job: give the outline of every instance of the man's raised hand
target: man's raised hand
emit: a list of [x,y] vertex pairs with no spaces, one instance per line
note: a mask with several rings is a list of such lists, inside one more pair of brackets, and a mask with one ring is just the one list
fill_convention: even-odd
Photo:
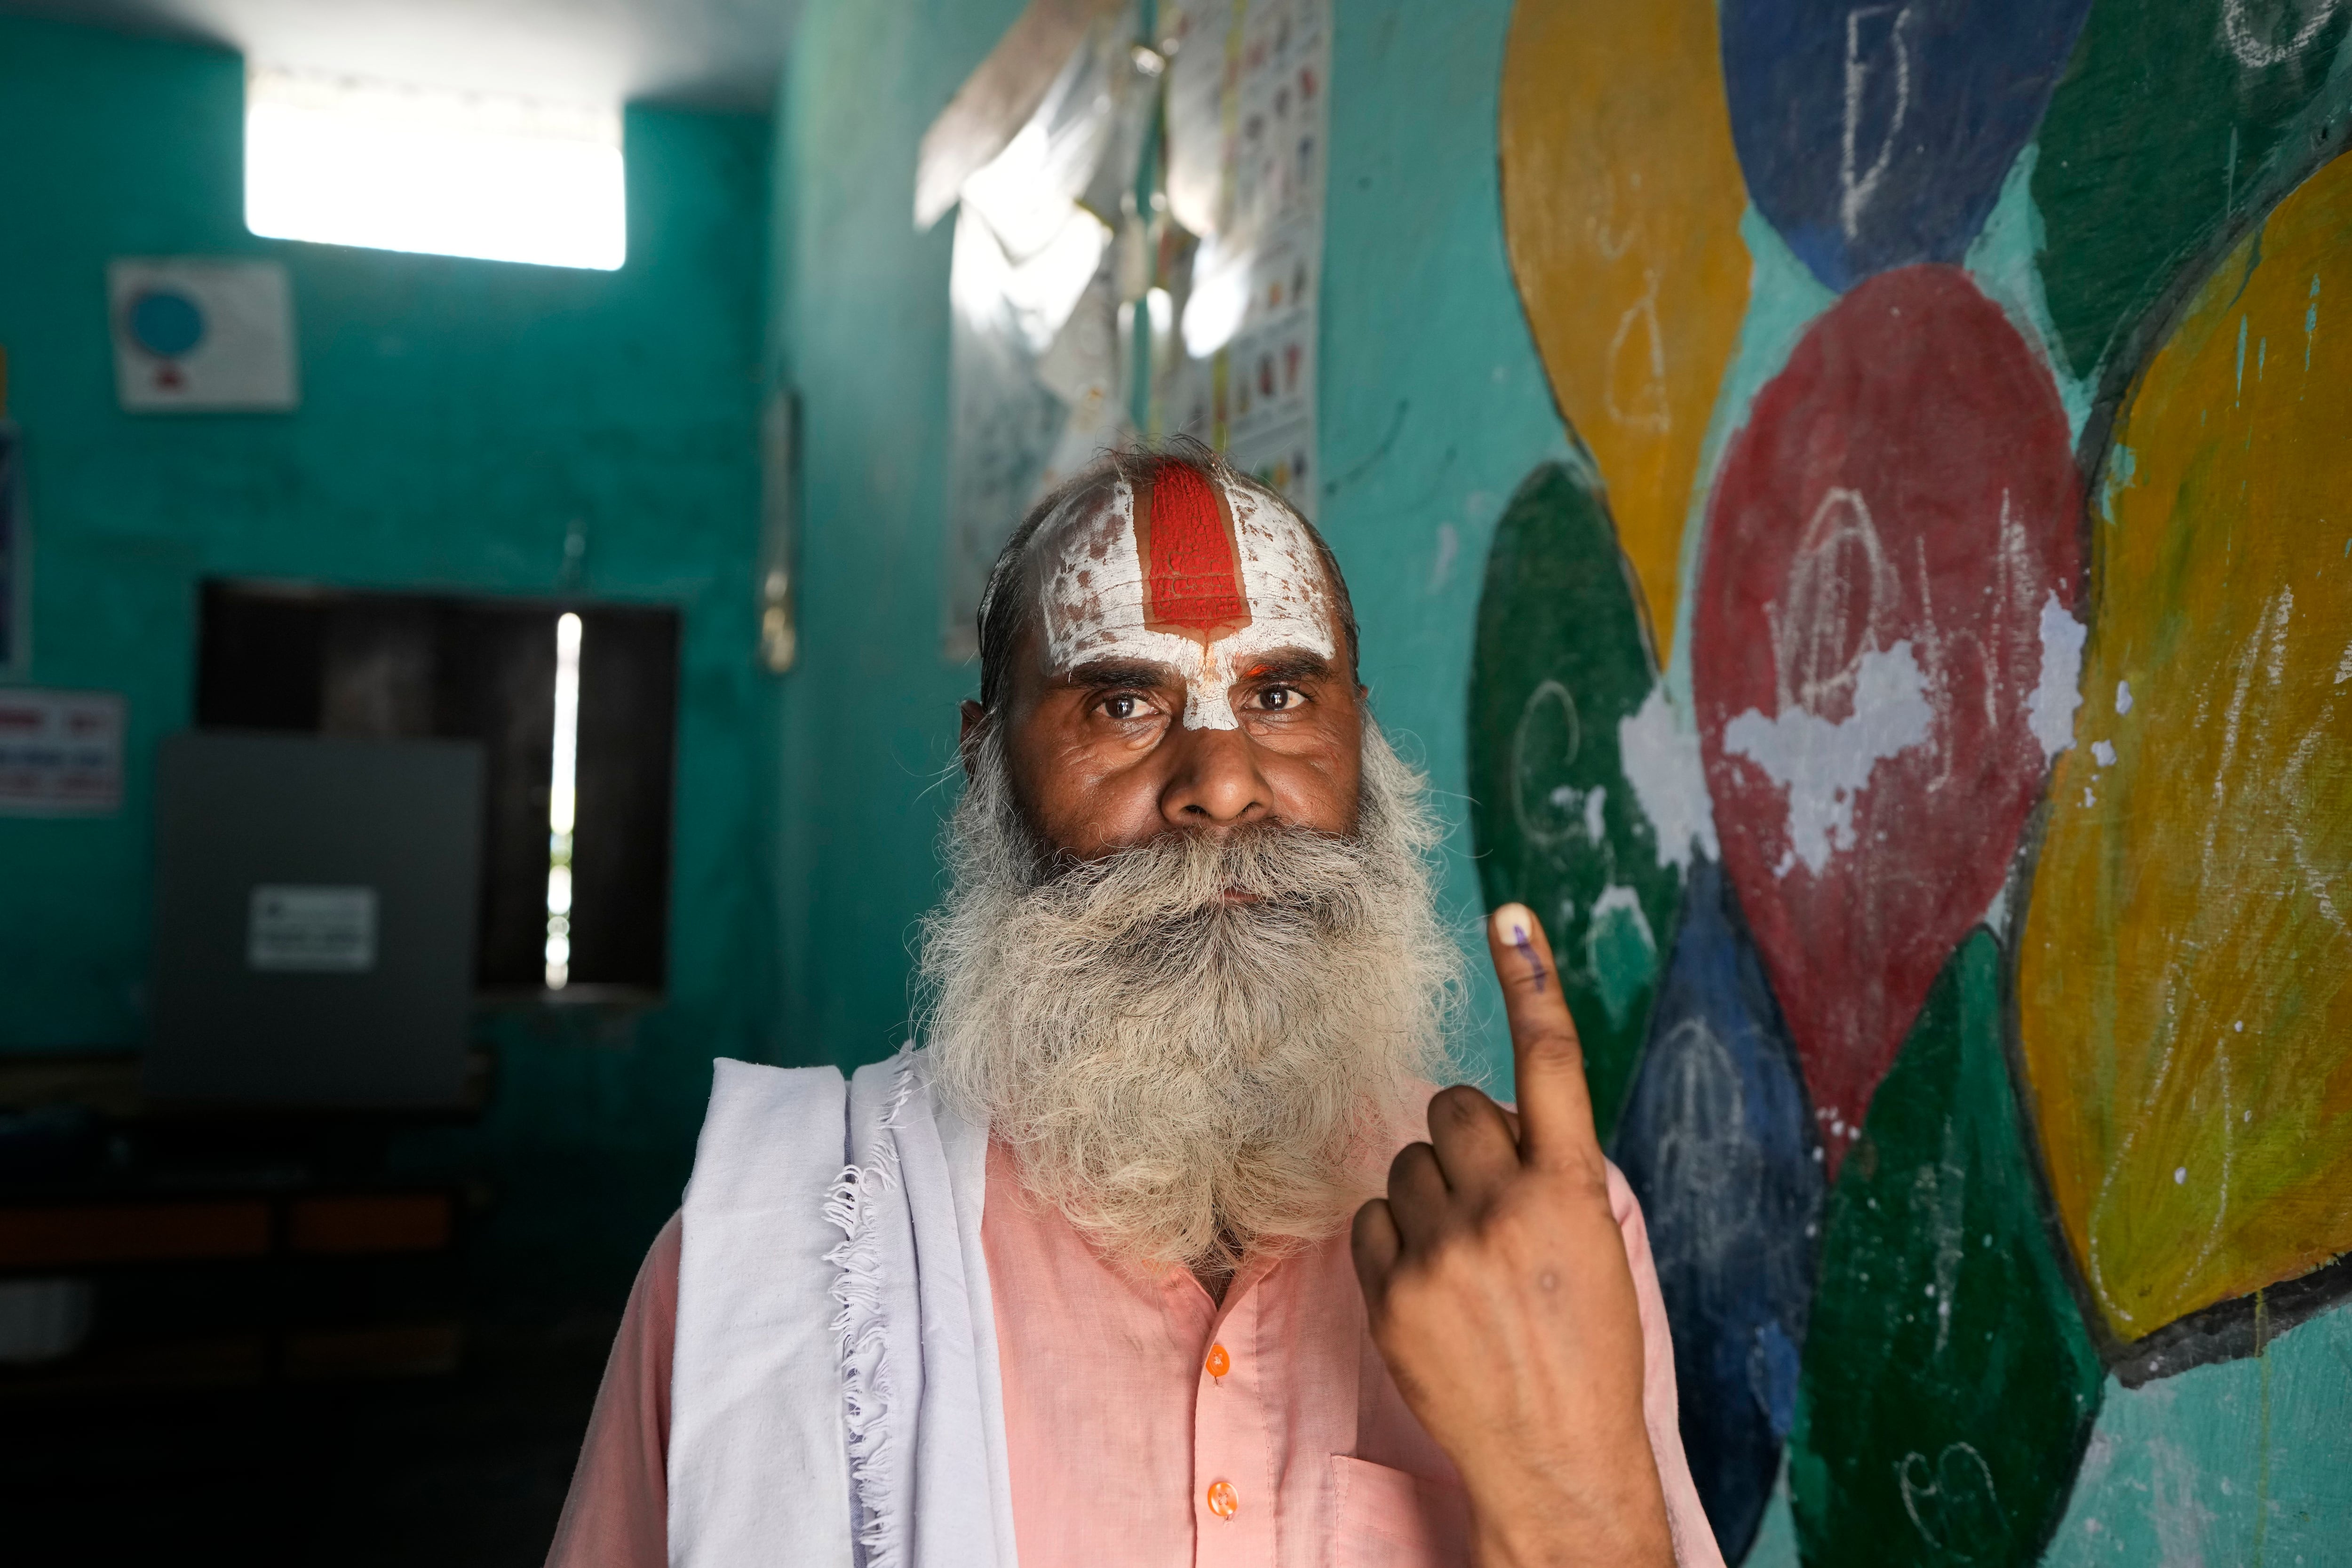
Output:
[[1506,904],[1489,918],[1487,937],[1507,1004],[1519,1093],[1517,1119],[1475,1088],[1457,1085],[1429,1103],[1430,1142],[1411,1144],[1392,1163],[1387,1197],[1368,1202],[1356,1216],[1352,1247],[1374,1337],[1407,1404],[1459,1469],[1472,1505],[1475,1551],[1482,1568],[1547,1568],[1565,1564],[1669,1568],[1674,1562],[1664,1500],[1643,1416],[1643,1351],[1638,1304],[1596,1137],[1579,1040],[1542,929],[1524,905]]

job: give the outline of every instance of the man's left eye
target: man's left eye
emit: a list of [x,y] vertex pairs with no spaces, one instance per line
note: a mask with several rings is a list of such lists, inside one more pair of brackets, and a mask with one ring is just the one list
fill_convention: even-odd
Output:
[[1270,710],[1281,710],[1294,707],[1302,700],[1301,694],[1292,688],[1277,686],[1268,688],[1260,692],[1258,701],[1261,708]]

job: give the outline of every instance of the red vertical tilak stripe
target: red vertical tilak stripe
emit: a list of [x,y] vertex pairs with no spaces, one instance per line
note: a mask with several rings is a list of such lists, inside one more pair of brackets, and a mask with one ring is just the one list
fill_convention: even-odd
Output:
[[1146,625],[1153,628],[1220,636],[1247,625],[1250,619],[1232,531],[1210,481],[1187,466],[1172,463],[1162,466],[1153,478],[1145,521]]

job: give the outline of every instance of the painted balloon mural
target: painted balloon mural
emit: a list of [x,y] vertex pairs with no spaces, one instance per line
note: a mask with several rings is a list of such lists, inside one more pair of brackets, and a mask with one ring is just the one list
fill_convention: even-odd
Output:
[[1517,0],[1500,95],[1505,232],[1517,286],[1579,457],[1530,474],[1496,526],[1476,628],[1468,721],[1474,827],[1485,894],[1536,908],[1563,954],[1604,1137],[1643,1203],[1672,1321],[1685,1447],[1726,1559],[1758,1565],[2351,1563],[2352,1424],[2352,0],[1735,1],[1625,8]]
[[1753,201],[1823,283],[1840,290],[1876,272],[1916,262],[1958,262],[1991,210],[2006,172],[2036,127],[2088,8],[2088,0],[1894,0],[1856,5],[1843,0],[1723,0],[1723,79],[1739,157]]
[[2352,160],[2322,167],[2221,261],[2143,370],[2115,427],[2092,531],[2103,586],[2086,679],[2082,746],[2061,760],[2020,951],[2020,1035],[2056,1206],[2105,1333],[2137,1341],[2188,1315],[2311,1270],[2352,1249],[2352,342],[2328,318],[2335,301],[2352,298]]
[[1923,264],[1859,284],[1815,322],[1783,370],[1758,396],[1717,476],[1709,510],[1693,647],[1694,702],[1722,854],[1790,1022],[1833,1173],[1936,973],[2003,888],[2011,848],[2050,759],[2070,734],[2080,647],[2079,493],[2063,407],[2046,368],[1960,269]]
[[1503,83],[1499,142],[1507,244],[1557,402],[1609,476],[1618,539],[1641,586],[1643,608],[1664,645],[1677,609],[1681,537],[1711,409],[1747,304],[1748,261],[1736,233],[1744,196],[1725,100],[1708,85],[1719,50],[1714,0],[1650,0],[1628,5],[1521,5],[1515,10]]

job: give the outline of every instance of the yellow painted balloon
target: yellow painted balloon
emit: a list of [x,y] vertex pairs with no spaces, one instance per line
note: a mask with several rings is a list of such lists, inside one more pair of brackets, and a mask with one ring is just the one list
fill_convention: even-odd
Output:
[[2352,160],[2338,159],[2309,178],[2208,279],[2131,392],[2093,510],[2096,610],[2074,747],[2061,756],[2020,953],[2021,1046],[2052,1190],[2084,1278],[2114,1338],[2132,1342],[2190,1312],[2300,1275],[2352,1248]]
[[1598,460],[1622,547],[1641,583],[1659,647],[1671,643],[1682,533],[1707,422],[1748,303],[1751,263],[1737,230],[1747,202],[1722,85],[1715,0],[1658,0],[1607,5],[1518,0],[1510,27],[1500,97],[1499,136],[1506,232],[1514,274],[1559,408]]

